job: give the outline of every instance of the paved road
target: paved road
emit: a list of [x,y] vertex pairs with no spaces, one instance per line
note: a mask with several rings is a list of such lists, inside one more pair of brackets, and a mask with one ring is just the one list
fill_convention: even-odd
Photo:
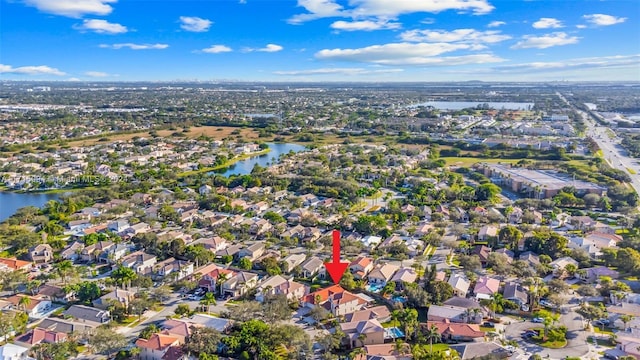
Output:
[[[157,325],[160,322],[164,320],[169,316],[174,315],[175,310],[179,304],[188,304],[191,309],[195,309],[200,306],[199,301],[190,301],[183,298],[179,298],[176,294],[172,294],[169,301],[165,302],[165,307],[158,312],[148,311],[142,316],[146,319],[134,327],[120,327],[119,332],[126,335],[132,339],[136,338],[141,331],[148,326],[154,323]],[[218,314],[227,310],[225,306],[226,301],[218,300],[217,305],[211,305],[210,310],[212,314]]]
[[[630,185],[634,188],[637,193],[640,194],[640,160],[628,156],[626,150],[619,145],[620,138],[616,137],[610,138],[608,132],[609,128],[598,124],[585,112],[578,109],[559,93],[557,94],[566,104],[570,106],[578,113],[582,116],[583,120],[587,127],[587,134],[594,139],[603,152],[603,156],[612,167],[622,171],[630,175],[631,179]],[[628,169],[634,170],[637,174],[630,174]]]
[[568,356],[582,358],[582,359],[601,358],[589,343],[587,343],[587,339],[590,333],[584,330],[585,323],[580,315],[574,312],[571,307],[566,307],[570,310],[566,314],[562,314],[558,323],[564,325],[568,328],[567,337],[568,341],[567,346],[561,349],[547,349],[533,343],[523,340],[522,333],[528,329],[542,327],[542,324],[536,323],[529,321],[524,322],[516,320],[509,325],[504,326],[505,331],[504,335],[507,340],[516,340],[520,346],[519,353],[529,354],[540,354],[543,358],[556,359],[563,359]]

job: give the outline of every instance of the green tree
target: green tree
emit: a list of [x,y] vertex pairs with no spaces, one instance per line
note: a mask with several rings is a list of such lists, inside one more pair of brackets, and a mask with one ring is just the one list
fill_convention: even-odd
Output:
[[217,302],[216,302],[214,294],[211,292],[207,292],[204,296],[200,301],[200,304],[207,308],[207,313],[210,313],[210,306],[212,305],[216,305]]
[[505,244],[507,248],[512,249],[517,249],[519,241],[523,238],[523,233],[519,229],[512,225],[508,225],[500,230],[498,236],[501,243]]
[[133,280],[138,276],[132,268],[121,266],[112,271],[111,276],[115,283],[123,287],[126,285],[130,285]]
[[126,337],[110,328],[106,327],[98,327],[88,338],[88,343],[95,352],[101,354],[105,354],[110,357],[119,350],[126,346],[128,342]]
[[139,338],[148,339],[154,334],[159,332],[160,328],[156,325],[154,324],[150,324],[150,325],[143,329],[139,335]]
[[76,296],[78,300],[84,303],[88,303],[100,297],[101,295],[101,290],[96,282],[89,281],[85,281],[77,284]]
[[74,273],[74,269],[73,264],[70,260],[64,260],[60,262],[55,264],[54,267],[56,274],[60,277],[64,284],[66,284],[67,279]]
[[253,265],[250,259],[244,257],[240,259],[238,265],[241,269],[245,270],[249,270],[251,269]]
[[181,317],[188,316],[190,313],[191,315],[191,310],[188,304],[179,304],[174,311],[175,314]]

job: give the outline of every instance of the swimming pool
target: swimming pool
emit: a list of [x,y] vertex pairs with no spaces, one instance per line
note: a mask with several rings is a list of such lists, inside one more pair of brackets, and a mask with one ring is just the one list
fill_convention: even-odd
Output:
[[366,290],[370,292],[378,293],[379,292],[384,288],[384,284],[368,283],[365,287]]
[[393,303],[394,302],[405,303],[407,300],[408,299],[402,296],[396,296],[392,298]]
[[393,339],[402,338],[406,335],[397,327],[393,327],[385,329],[385,338],[389,339]]

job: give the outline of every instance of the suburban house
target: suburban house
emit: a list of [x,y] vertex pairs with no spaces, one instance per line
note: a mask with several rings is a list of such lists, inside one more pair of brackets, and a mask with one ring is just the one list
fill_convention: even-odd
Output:
[[234,274],[229,279],[222,283],[221,287],[222,295],[227,296],[236,297],[244,295],[249,290],[257,286],[258,276],[257,274],[242,271]]
[[0,360],[32,360],[34,359],[28,356],[29,348],[15,344],[11,343],[6,343],[0,347]]
[[275,275],[261,283],[257,288],[257,292],[255,297],[258,302],[263,302],[268,295],[277,295],[281,294],[286,296],[287,299],[292,300],[300,300],[307,292],[307,288],[305,285],[286,278],[280,275]]
[[420,324],[425,330],[435,326],[443,341],[471,341],[484,339],[485,333],[479,329],[479,325],[475,324],[453,323],[446,320],[441,321],[429,321],[425,324]]
[[92,302],[93,306],[99,309],[106,310],[114,303],[121,304],[124,308],[128,308],[129,304],[135,297],[135,293],[133,292],[117,288],[116,289],[95,300]]
[[594,283],[598,281],[602,276],[606,276],[615,279],[619,278],[619,272],[615,270],[602,266],[598,266],[600,267],[596,267],[581,269],[576,273],[577,277],[582,281],[588,283]]
[[528,305],[528,295],[526,291],[522,285],[518,283],[510,282],[504,285],[503,294],[504,299],[512,301],[519,305],[522,309]]
[[405,283],[414,283],[417,279],[417,274],[414,268],[402,268],[396,272],[390,280],[396,283],[396,290],[400,290],[404,289]]
[[373,259],[364,256],[360,256],[352,262],[349,266],[349,270],[357,280],[364,279],[368,273],[372,271],[374,266]]
[[341,323],[340,327],[345,336],[343,343],[348,343],[348,346],[352,348],[376,344],[384,344],[385,336],[385,330],[377,319],[372,319],[370,320],[357,321],[345,323]]
[[193,274],[194,268],[194,264],[188,261],[180,260],[173,258],[170,258],[158,263],[154,266],[154,268],[157,276],[162,278],[169,277],[173,277],[176,279],[181,279]]
[[19,336],[13,340],[20,345],[30,347],[42,343],[58,343],[67,340],[67,333],[59,332],[41,328],[40,327],[36,327],[26,333]]
[[[50,300],[44,299],[39,299],[34,297],[23,295],[14,295],[4,299],[10,303],[12,308],[17,310],[21,310],[25,311],[30,318],[40,318],[44,316],[47,312],[51,310],[52,304]],[[20,304],[21,299],[27,297],[29,300],[27,304]]]
[[264,254],[265,250],[265,244],[261,242],[257,242],[243,249],[238,252],[238,257],[241,258],[247,258],[253,262],[254,261]]
[[60,254],[61,258],[66,260],[70,260],[74,262],[79,260],[80,258],[80,254],[83,249],[84,249],[85,245],[80,242],[76,241],[66,247]]
[[311,279],[316,275],[322,272],[324,265],[323,261],[319,257],[313,256],[305,260],[301,265],[302,271],[302,275],[304,278]]
[[180,349],[180,347],[184,341],[180,336],[162,333],[155,333],[148,340],[146,339],[140,338],[136,340],[135,344],[140,350],[139,358],[142,360],[165,360],[168,352],[172,349]]
[[376,319],[381,322],[385,322],[389,320],[391,314],[387,306],[383,305],[369,308],[345,315],[345,322],[358,322],[368,320]]
[[47,263],[53,259],[53,251],[52,247],[48,244],[38,244],[38,245],[31,247],[28,252],[28,258],[32,261],[37,264],[43,263]]
[[472,251],[471,250],[470,255],[474,255],[478,256],[483,267],[487,265],[487,260],[488,262],[489,255],[491,252],[491,248],[488,247],[484,245],[481,245],[474,247]]
[[368,302],[360,297],[356,295],[345,290],[345,291],[338,293],[334,293],[328,296],[328,301],[323,304],[323,307],[332,313],[336,317],[344,316],[362,309],[362,308],[368,304]]
[[49,300],[52,302],[62,303],[66,303],[74,299],[75,293],[74,291],[65,292],[63,288],[57,286],[45,284],[38,288],[37,297],[41,299]]
[[441,322],[447,320],[453,323],[474,323],[478,324],[482,322],[483,314],[480,307],[473,309],[448,305],[432,305],[429,306],[427,317],[427,321]]
[[368,283],[373,284],[386,285],[387,282],[391,280],[391,279],[395,273],[399,268],[398,266],[391,264],[385,264],[383,265],[379,264],[367,275]]
[[353,360],[408,360],[412,359],[411,352],[409,344],[405,344],[404,349],[398,350],[395,344],[379,344],[375,345],[366,345],[364,348],[365,354],[358,355]]
[[500,284],[500,280],[486,276],[483,276],[478,279],[474,288],[473,292],[475,295],[476,299],[491,299],[493,295],[499,291]]
[[[225,281],[235,275],[234,271],[220,267],[216,264],[212,264],[207,266],[207,267],[200,279],[198,283],[198,286],[205,289],[210,292],[218,293],[221,285],[220,281]],[[201,269],[199,272],[202,273]]]
[[296,254],[292,254],[286,257],[282,260],[286,265],[286,272],[290,272],[305,261],[306,257],[307,256],[303,253],[300,253]]
[[479,229],[477,237],[478,241],[488,241],[488,240],[497,238],[499,229],[497,226],[493,225],[485,225]]
[[21,270],[26,272],[31,270],[32,266],[32,263],[27,261],[18,260],[14,258],[0,258],[0,271],[14,271]]
[[148,254],[142,251],[136,251],[122,258],[119,265],[133,269],[138,275],[143,275],[151,273],[155,264],[157,263],[157,259],[155,255]]
[[94,327],[107,323],[111,320],[109,311],[94,308],[82,305],[73,305],[62,314],[66,317],[73,318],[77,321]]
[[470,281],[464,274],[460,273],[453,273],[449,278],[448,282],[452,287],[456,295],[462,297],[466,297],[466,295],[470,286]]

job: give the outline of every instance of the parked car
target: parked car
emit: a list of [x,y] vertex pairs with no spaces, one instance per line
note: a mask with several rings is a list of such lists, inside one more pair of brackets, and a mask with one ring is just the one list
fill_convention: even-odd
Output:
[[484,327],[493,328],[495,327],[495,324],[491,322],[485,322],[481,325]]
[[543,323],[544,321],[544,319],[540,317],[535,317],[537,318],[533,318],[531,321],[535,323]]

